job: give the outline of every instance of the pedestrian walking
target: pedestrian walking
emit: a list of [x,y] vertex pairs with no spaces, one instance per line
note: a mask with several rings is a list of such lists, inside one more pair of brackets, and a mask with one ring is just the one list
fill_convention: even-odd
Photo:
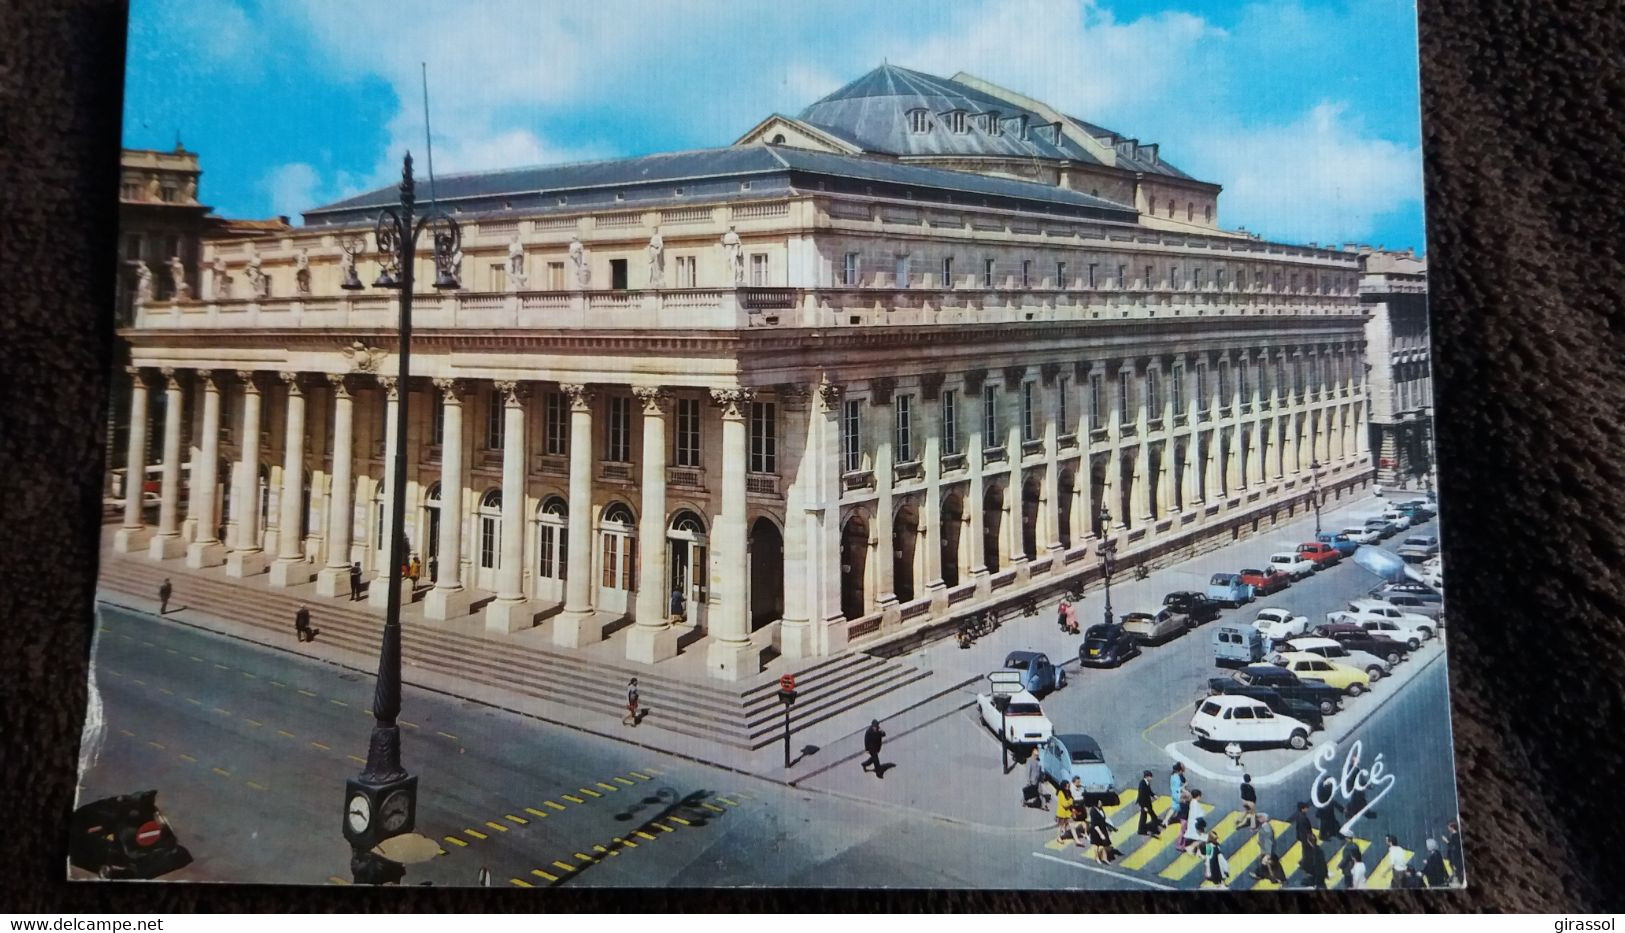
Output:
[[313,640],[313,631],[311,627],[310,614],[307,605],[301,605],[295,614],[295,627],[297,640],[302,643]]
[[1316,838],[1310,814],[1310,806],[1307,802],[1299,801],[1297,811],[1293,818],[1292,823],[1295,838],[1306,850],[1316,844]]
[[1186,817],[1182,828],[1180,840],[1176,844],[1176,849],[1181,852],[1189,851],[1200,845],[1205,838],[1207,831],[1206,816],[1209,810],[1202,802],[1202,790],[1193,788],[1189,793],[1189,802],[1186,809]]
[[1389,834],[1384,837],[1387,850],[1383,858],[1388,862],[1391,874],[1394,880],[1394,886],[1399,886],[1400,879],[1409,868],[1411,853],[1403,848],[1395,835]]
[[1329,868],[1324,853],[1319,846],[1306,838],[1302,844],[1302,852],[1300,865],[1309,884],[1314,889],[1325,890],[1329,874]]
[[1260,879],[1275,880],[1277,874],[1280,870],[1277,863],[1278,857],[1276,849],[1276,834],[1267,814],[1260,812],[1256,818],[1257,828],[1256,833],[1260,854],[1254,873],[1255,877]]
[[1057,612],[1057,620],[1058,628],[1064,632],[1068,630],[1068,611],[1070,608],[1070,603],[1064,599],[1059,602]]
[[1078,608],[1076,604],[1070,604],[1066,611],[1066,630],[1069,634],[1078,635],[1081,631],[1078,619]]
[[407,575],[411,581],[414,591],[417,587],[422,571],[422,565],[418,556],[414,554],[409,562]]
[[1057,831],[1057,842],[1064,843],[1070,838],[1076,838],[1072,828],[1072,823],[1074,816],[1075,799],[1072,795],[1072,788],[1070,784],[1063,782],[1057,787],[1054,812]]
[[1242,782],[1240,786],[1240,796],[1242,804],[1242,812],[1233,829],[1239,830],[1251,825],[1256,814],[1257,797],[1256,791],[1251,782],[1251,773],[1244,773]]
[[1448,822],[1442,845],[1444,857],[1452,876],[1452,881],[1459,879],[1462,875],[1464,867],[1461,835],[1458,821],[1454,820]]
[[674,588],[671,593],[669,603],[669,616],[671,622],[678,623],[685,621],[684,604],[684,598],[680,588]]
[[1042,792],[1042,786],[1045,780],[1040,758],[1039,749],[1034,746],[1029,756],[1026,769],[1026,782],[1023,787],[1023,806],[1041,809],[1046,809]]
[[1169,780],[1169,794],[1173,809],[1164,825],[1183,820],[1188,802],[1188,796],[1185,791],[1184,764],[1176,761],[1171,770]]
[[167,607],[173,592],[172,584],[170,579],[166,577],[162,582],[158,589],[158,593],[160,602],[160,615],[167,614]]
[[1322,839],[1342,839],[1341,824],[1344,811],[1342,806],[1334,799],[1330,799],[1315,810],[1319,826],[1319,834]]
[[1431,837],[1424,841],[1428,853],[1424,861],[1421,871],[1422,876],[1428,887],[1444,887],[1451,883],[1451,874],[1447,869],[1437,841]]
[[1112,845],[1112,826],[1098,799],[1090,803],[1088,810],[1088,834],[1093,847],[1093,856],[1099,864],[1109,864],[1123,854]]
[[1357,843],[1351,840],[1343,846],[1338,863],[1338,868],[1346,880],[1344,885],[1348,889],[1361,889],[1365,887],[1365,881],[1367,872],[1362,853]]
[[886,734],[877,720],[872,720],[870,725],[865,732],[863,741],[867,757],[862,765],[864,771],[873,771],[877,777],[884,779],[884,770],[879,758],[884,738]]
[[1156,835],[1163,826],[1154,809],[1155,793],[1151,782],[1153,775],[1152,770],[1144,770],[1137,789],[1137,805],[1139,812],[1138,835]]
[[1199,853],[1203,860],[1205,885],[1223,886],[1227,884],[1229,877],[1229,864],[1223,853],[1216,831],[1211,831],[1208,835]]
[[362,575],[361,565],[357,562],[353,562],[350,568],[349,573],[351,593],[351,601],[358,601],[361,597]]
[[627,712],[623,719],[623,724],[637,727],[639,720],[639,701],[638,682],[636,677],[632,677],[628,682],[626,704]]

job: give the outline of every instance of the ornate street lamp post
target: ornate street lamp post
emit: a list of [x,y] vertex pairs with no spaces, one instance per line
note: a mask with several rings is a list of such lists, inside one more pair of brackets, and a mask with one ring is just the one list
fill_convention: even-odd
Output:
[[[374,233],[380,272],[373,286],[400,290],[398,391],[391,499],[391,535],[388,573],[389,587],[373,707],[374,722],[364,769],[346,783],[343,831],[352,848],[352,871],[357,882],[374,883],[399,879],[399,866],[372,856],[371,849],[383,841],[411,831],[415,826],[417,777],[408,774],[401,761],[399,716],[401,701],[401,633],[400,622],[406,476],[406,439],[408,435],[411,322],[417,237],[430,229],[436,270],[435,289],[459,289],[456,270],[461,234],[456,223],[438,210],[414,221],[415,194],[410,153],[404,157],[399,206],[382,209]],[[360,236],[343,243],[346,254],[343,289],[362,290],[355,261],[365,244]]]
[[[1117,544],[1115,537],[1103,539],[1097,548],[1101,558],[1105,597],[1104,622],[1109,625],[1114,622],[1114,617],[1110,593],[1110,585],[1114,570]],[[1103,533],[1110,528],[1111,516],[1107,508],[1103,506],[1099,511],[1100,525]]]
[[1311,461],[1311,501],[1315,511],[1315,529],[1317,537],[1322,531],[1321,508],[1321,499],[1319,483],[1319,473],[1321,466],[1316,458]]

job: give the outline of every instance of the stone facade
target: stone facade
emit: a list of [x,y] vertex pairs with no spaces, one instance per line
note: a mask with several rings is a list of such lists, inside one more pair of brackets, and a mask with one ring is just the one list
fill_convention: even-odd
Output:
[[1378,480],[1384,484],[1406,486],[1416,482],[1429,483],[1433,465],[1433,403],[1425,260],[1410,252],[1392,252],[1360,247],[1360,294],[1371,314],[1365,329],[1371,371],[1369,376],[1371,448],[1375,453]]

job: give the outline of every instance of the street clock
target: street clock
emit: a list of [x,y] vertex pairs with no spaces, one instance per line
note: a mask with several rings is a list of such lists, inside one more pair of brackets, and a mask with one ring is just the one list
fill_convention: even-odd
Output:
[[358,778],[350,778],[346,783],[343,829],[345,837],[352,845],[362,849],[369,849],[390,838],[412,831],[415,825],[416,810],[417,776],[410,776],[400,780],[375,784]]

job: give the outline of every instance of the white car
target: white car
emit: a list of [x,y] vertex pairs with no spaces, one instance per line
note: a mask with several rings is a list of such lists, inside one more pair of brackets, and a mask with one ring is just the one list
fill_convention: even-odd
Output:
[[1381,514],[1381,518],[1393,524],[1398,530],[1402,531],[1408,529],[1413,523],[1411,518],[1408,514],[1397,509],[1390,509],[1385,511]]
[[1286,745],[1300,750],[1308,747],[1311,728],[1300,720],[1277,714],[1263,702],[1249,697],[1233,695],[1217,695],[1201,700],[1189,725],[1190,730],[1199,746],[1220,747],[1234,742],[1244,748]]
[[1316,566],[1314,562],[1300,557],[1296,552],[1278,552],[1268,557],[1268,562],[1271,568],[1286,574],[1294,581],[1301,580],[1309,576],[1313,573]]
[[1392,664],[1385,659],[1364,651],[1350,649],[1335,639],[1306,636],[1291,639],[1285,644],[1289,651],[1314,654],[1336,662],[1363,669],[1373,682],[1391,673]]
[[1038,745],[1049,741],[1053,733],[1053,725],[1043,712],[1037,699],[1026,690],[1011,695],[978,694],[977,703],[982,721],[996,736],[1002,733],[1004,743],[1014,746]]
[[1289,610],[1271,607],[1259,610],[1252,625],[1267,639],[1278,641],[1306,634],[1309,622],[1305,616],[1292,614]]
[[1376,530],[1363,526],[1353,526],[1342,529],[1340,533],[1346,536],[1350,540],[1363,545],[1377,543],[1380,539],[1380,535]]
[[1333,623],[1353,623],[1407,644],[1413,650],[1419,647],[1421,642],[1432,638],[1437,624],[1427,617],[1406,612],[1382,600],[1362,599],[1348,603],[1348,610],[1327,613],[1327,621]]

